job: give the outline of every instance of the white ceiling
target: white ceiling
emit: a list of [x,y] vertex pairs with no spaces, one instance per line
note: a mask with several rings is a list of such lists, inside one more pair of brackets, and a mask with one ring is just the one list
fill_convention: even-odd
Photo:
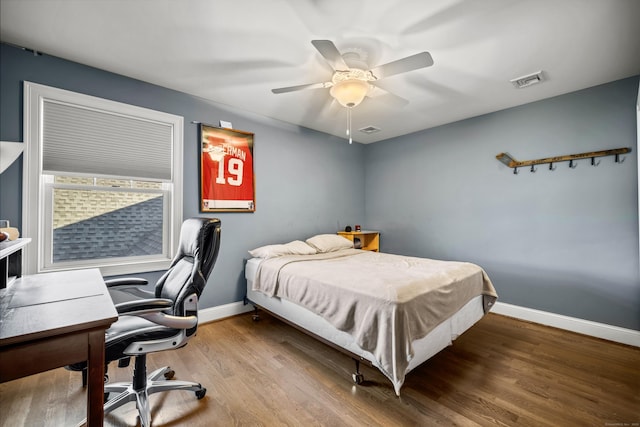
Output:
[[[368,98],[353,110],[354,141],[369,143],[640,74],[640,0],[287,0],[0,0],[0,40],[163,86],[276,119],[344,137],[347,119],[346,110],[333,102],[326,88],[274,95],[271,88],[328,81],[333,71],[311,43],[313,39],[331,39],[341,52],[355,49],[366,54],[369,68],[423,51],[430,52],[435,65],[384,79],[379,86],[410,101],[405,107],[377,98]],[[540,70],[544,73],[545,83],[516,90],[509,80]],[[369,136],[355,130],[369,125],[382,130]]]

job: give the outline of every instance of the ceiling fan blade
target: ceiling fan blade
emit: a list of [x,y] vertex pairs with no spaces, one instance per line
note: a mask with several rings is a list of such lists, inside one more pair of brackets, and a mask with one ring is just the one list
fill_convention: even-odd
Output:
[[378,66],[370,70],[373,76],[378,80],[398,74],[414,70],[431,66],[434,62],[431,56],[428,52],[422,52],[389,63]]
[[403,107],[409,104],[409,100],[397,95],[390,92],[376,85],[371,84],[372,87],[369,92],[367,96],[376,99],[376,101],[381,100],[388,104],[400,107]]
[[314,46],[327,61],[335,71],[339,70],[344,71],[349,69],[342,56],[332,41],[328,40],[312,40],[312,43]]
[[277,94],[290,92],[309,89],[318,89],[330,87],[330,83],[324,82],[325,83],[320,83],[306,84],[288,87],[284,87],[280,88],[272,89],[272,93]]

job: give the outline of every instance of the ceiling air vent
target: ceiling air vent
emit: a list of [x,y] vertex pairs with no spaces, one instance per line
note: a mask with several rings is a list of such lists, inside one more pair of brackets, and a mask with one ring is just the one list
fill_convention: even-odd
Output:
[[543,75],[542,71],[537,71],[537,72],[527,75],[510,80],[511,83],[517,88],[524,88],[536,84],[543,82]]
[[378,132],[382,129],[372,126],[369,126],[359,129],[359,131],[364,133],[367,134],[371,134],[377,132]]

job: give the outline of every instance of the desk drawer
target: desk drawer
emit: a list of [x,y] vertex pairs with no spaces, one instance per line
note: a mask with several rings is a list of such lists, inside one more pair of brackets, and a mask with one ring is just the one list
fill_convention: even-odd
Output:
[[89,350],[88,336],[87,331],[71,334],[39,340],[32,342],[0,348],[0,383],[67,365],[88,360]]

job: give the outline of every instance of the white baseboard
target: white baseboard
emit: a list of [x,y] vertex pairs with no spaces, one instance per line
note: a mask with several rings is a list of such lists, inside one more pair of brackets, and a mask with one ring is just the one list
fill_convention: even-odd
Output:
[[495,313],[562,329],[607,340],[634,346],[640,347],[640,331],[633,330],[605,324],[557,314],[504,303],[500,302],[496,302],[491,311]]
[[255,308],[249,304],[246,305],[241,301],[214,307],[202,309],[198,311],[198,320],[199,324],[202,324],[222,319],[251,311]]

